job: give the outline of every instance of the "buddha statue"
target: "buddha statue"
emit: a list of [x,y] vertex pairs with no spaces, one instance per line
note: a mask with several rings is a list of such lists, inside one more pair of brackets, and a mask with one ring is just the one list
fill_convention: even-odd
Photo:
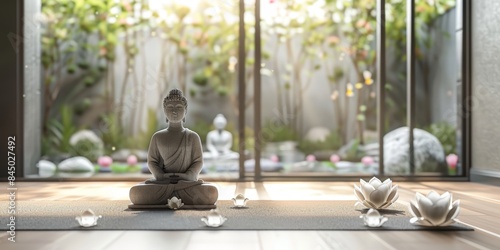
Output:
[[227,119],[222,114],[218,114],[214,119],[213,123],[216,129],[211,131],[207,134],[206,142],[206,146],[209,152],[204,153],[204,159],[216,160],[218,159],[223,160],[238,159],[239,155],[237,152],[231,151],[232,143],[233,138],[231,133],[225,130],[227,123]]
[[201,141],[197,133],[186,128],[183,125],[187,111],[187,101],[182,92],[177,89],[172,89],[163,101],[163,109],[166,116],[168,127],[153,134],[149,147],[147,163],[150,171],[154,177],[134,186],[130,189],[129,196],[132,203],[128,208],[155,208],[159,205],[166,205],[169,199],[175,196],[183,202],[185,208],[214,208],[218,197],[218,191],[215,186],[204,182],[197,178],[203,166],[203,154]]

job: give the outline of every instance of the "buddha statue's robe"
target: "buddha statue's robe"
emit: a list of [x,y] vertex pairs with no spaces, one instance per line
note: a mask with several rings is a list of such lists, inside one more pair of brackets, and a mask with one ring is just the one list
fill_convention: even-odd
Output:
[[[201,141],[198,134],[186,128],[181,131],[170,131],[166,129],[156,132],[152,137],[148,153],[148,166],[154,178],[150,179],[131,188],[129,194],[130,199],[134,205],[166,205],[169,199],[175,196],[180,199],[186,205],[214,205],[218,197],[217,187],[197,179],[203,165],[203,155]],[[168,178],[168,175],[183,175],[184,179],[174,183]]]
[[204,152],[203,158],[209,160],[213,160],[222,159],[220,160],[229,159],[239,159],[239,154],[231,150],[232,144],[232,134],[225,130],[214,130],[207,134],[206,145],[209,152]]

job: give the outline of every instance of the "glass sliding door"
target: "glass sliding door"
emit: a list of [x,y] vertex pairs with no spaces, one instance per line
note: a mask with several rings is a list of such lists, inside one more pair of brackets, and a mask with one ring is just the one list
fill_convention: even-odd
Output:
[[[32,172],[28,177],[59,177],[122,178],[151,178],[147,165],[147,152],[151,136],[157,131],[167,126],[161,102],[171,88],[179,88],[189,100],[185,126],[199,134],[203,144],[205,165],[201,176],[230,179],[238,179],[238,117],[245,114],[238,111],[238,64],[251,64],[252,36],[247,36],[246,61],[238,61],[239,29],[240,15],[253,15],[253,5],[247,4],[247,11],[240,13],[238,1],[170,1],[150,0],[64,1],[42,0],[38,10],[38,21],[41,28],[41,60],[42,80],[36,85],[43,86],[41,115],[41,154],[37,157],[43,159],[40,172],[35,166],[29,166]],[[252,144],[252,134],[248,133],[244,143]],[[249,34],[252,26],[250,21],[244,27]],[[248,69],[245,76],[251,80],[253,72]],[[59,164],[68,159],[74,159],[69,165]],[[251,98],[247,98],[246,105],[251,106]]]
[[[410,176],[435,177],[462,176],[460,148],[461,120],[457,108],[463,101],[460,91],[461,86],[457,79],[460,73],[457,40],[461,40],[461,32],[456,33],[456,1],[414,1],[413,15],[407,15],[409,1],[392,0],[384,1],[385,21],[384,27],[385,59],[377,63],[376,45],[377,17],[376,1],[297,1],[261,1],[262,62],[260,71],[262,80],[262,127],[261,168],[263,177],[280,177],[354,176],[380,174],[388,176]],[[384,96],[379,105],[383,105],[381,117],[377,117],[378,85],[384,90]],[[385,82],[377,83],[377,70],[384,62]],[[379,166],[379,151],[384,151],[383,174]],[[378,128],[382,128],[383,143],[379,142]],[[413,35],[409,35],[409,26],[413,22]],[[414,44],[411,50],[406,49],[410,40]],[[410,139],[410,126],[414,130]],[[407,65],[413,61],[412,68]]]
[[369,1],[354,2],[350,1],[320,1],[296,0],[294,1],[261,1],[260,12],[261,12],[262,60],[260,72],[262,81],[261,168],[263,176],[296,176],[369,175],[377,173],[378,150],[376,102],[377,98],[375,76],[375,42],[376,20],[375,2]]
[[[464,131],[469,129],[459,111],[467,97],[460,77],[462,31],[457,31],[457,18],[461,20],[462,5],[453,0],[387,0],[383,1],[315,0],[164,1],[156,0],[114,1],[67,1],[41,0],[41,4],[30,9],[39,39],[41,81],[30,75],[25,94],[38,91],[43,106],[35,106],[36,102],[26,102],[25,111],[40,113],[40,122],[26,124],[31,133],[39,126],[41,153],[32,153],[31,162],[36,158],[44,160],[41,164],[26,166],[27,177],[70,178],[151,178],[147,166],[147,151],[152,134],[167,126],[161,100],[173,87],[182,90],[189,103],[185,126],[199,134],[204,148],[202,178],[229,180],[287,178],[342,179],[376,175],[410,177],[463,177],[466,172],[463,165]],[[74,159],[70,167],[59,165],[66,159]],[[414,4],[413,15],[408,15],[408,3]],[[409,33],[408,24],[414,24],[413,36]],[[413,41],[413,50],[407,50],[408,41]],[[383,2],[383,15],[376,7]],[[25,50],[36,56],[36,50]],[[384,15],[385,22],[376,22]],[[383,60],[378,52],[383,48]]]
[[[460,165],[460,155],[457,149],[461,119],[457,116],[458,112],[457,107],[462,102],[458,93],[461,86],[457,84],[457,78],[460,73],[457,51],[457,40],[462,38],[455,35],[457,9],[454,1],[434,1],[434,4],[429,1],[400,1],[396,4],[386,5],[388,31],[386,40],[388,44],[387,78],[389,84],[386,110],[393,118],[384,139],[384,175],[446,176],[452,176],[463,175],[457,169]],[[410,144],[410,128],[413,128],[413,145]],[[403,23],[399,21],[406,18],[407,22]],[[411,30],[409,25],[413,25],[413,33]],[[409,4],[413,4],[413,8],[409,8]],[[405,97],[399,93],[407,93]],[[412,42],[414,47],[409,49]]]
[[455,1],[438,1],[438,6],[416,2],[416,9],[429,8],[433,9],[433,14],[430,18],[421,12],[416,12],[415,19],[420,22],[415,24],[421,27],[417,49],[419,53],[416,57],[415,69],[416,73],[416,103],[416,128],[427,132],[435,138],[441,145],[443,154],[433,156],[437,159],[438,164],[419,162],[422,174],[429,171],[443,175],[456,176],[463,175],[460,164],[462,156],[459,150],[460,128],[461,121],[458,110],[461,102],[460,97],[461,84],[457,81],[459,77],[461,68],[458,54],[457,41],[462,39],[460,34],[456,34],[456,17],[459,10]]

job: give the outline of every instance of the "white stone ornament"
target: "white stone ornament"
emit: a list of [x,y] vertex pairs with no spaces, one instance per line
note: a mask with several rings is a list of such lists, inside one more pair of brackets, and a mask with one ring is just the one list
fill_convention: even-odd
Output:
[[185,204],[183,202],[182,204],[182,199],[179,199],[175,196],[170,199],[168,199],[168,201],[167,206],[171,209],[176,210],[180,208]]
[[97,220],[103,217],[100,215],[96,216],[96,215],[90,208],[82,213],[83,214],[74,218],[79,222],[80,226],[85,227],[91,227],[97,225]]
[[447,226],[453,224],[460,211],[460,199],[452,203],[452,196],[448,191],[440,195],[436,191],[431,191],[425,196],[417,192],[416,195],[416,202],[411,200],[409,207],[410,212],[414,217],[410,219],[410,223],[415,225],[436,227],[439,226]]
[[368,182],[360,179],[360,186],[354,185],[354,193],[358,200],[358,201],[355,205],[361,204],[367,208],[382,209],[389,207],[391,205],[399,198],[398,185],[392,186],[392,182],[390,179],[386,179],[383,183],[378,178],[374,177]]
[[207,226],[212,227],[218,227],[222,225],[227,219],[227,218],[223,216],[219,213],[217,209],[211,209],[209,213],[206,217],[202,217],[201,219]]
[[53,176],[56,172],[57,168],[55,164],[49,161],[45,160],[40,160],[36,165],[38,168],[39,173],[38,171],[40,177],[49,177]]
[[80,172],[78,173],[84,172],[93,173],[94,171],[94,166],[91,161],[86,158],[82,156],[75,156],[77,157],[72,157],[62,161],[58,164],[58,170],[64,172]]
[[367,213],[360,216],[364,221],[364,224],[369,227],[381,227],[388,219],[387,217],[383,216],[375,209],[371,209],[373,208],[369,209]]
[[249,199],[244,197],[244,195],[242,194],[237,194],[232,200],[234,204],[235,207],[246,207],[246,203],[247,203]]

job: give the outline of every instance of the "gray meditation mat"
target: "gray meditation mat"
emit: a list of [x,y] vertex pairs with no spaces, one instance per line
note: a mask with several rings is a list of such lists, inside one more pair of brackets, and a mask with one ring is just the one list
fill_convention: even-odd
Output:
[[[170,210],[166,209],[134,210],[128,208],[130,201],[94,201],[77,200],[73,201],[16,201],[16,212],[15,216],[16,230],[444,230],[448,231],[465,230],[473,230],[472,228],[456,223],[452,226],[434,228],[415,226],[409,223],[410,215],[405,206],[396,203],[388,209],[382,211],[389,219],[381,228],[371,228],[364,225],[363,221],[359,216],[367,210],[356,210],[354,206],[355,201],[273,201],[269,200],[249,201],[246,208],[234,208],[232,201],[222,200],[217,202],[218,211],[228,219],[221,227],[215,228],[207,227],[200,219],[208,214],[209,210]],[[80,227],[75,218],[90,208],[98,215],[102,215],[96,226],[87,228]],[[0,209],[1,223],[5,227],[9,222],[11,214],[7,214],[7,209]],[[9,203],[1,200],[0,207],[7,208]]]

